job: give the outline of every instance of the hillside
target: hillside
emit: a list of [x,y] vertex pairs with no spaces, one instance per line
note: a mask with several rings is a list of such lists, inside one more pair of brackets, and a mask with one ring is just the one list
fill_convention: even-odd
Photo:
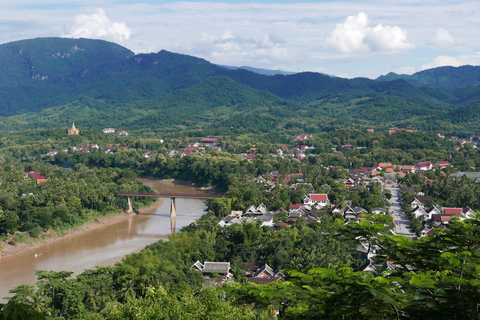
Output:
[[388,75],[378,77],[377,80],[382,81],[391,81],[399,79],[403,79],[416,86],[422,86],[429,85],[447,88],[456,88],[480,85],[480,66],[476,66],[464,65],[466,66],[455,67],[449,66],[434,68],[418,72],[412,75],[397,74],[392,72],[387,74]]
[[0,117],[0,128],[11,130],[54,126],[66,127],[74,120],[79,126],[97,128],[105,126],[121,126],[130,130],[183,130],[187,128],[235,127],[256,130],[292,129],[312,132],[346,127],[386,129],[391,126],[413,127],[430,130],[446,130],[454,132],[477,132],[479,119],[474,111],[480,101],[480,88],[475,85],[480,77],[480,67],[440,68],[429,70],[410,76],[389,74],[376,80],[363,78],[345,79],[312,72],[266,75],[240,68],[230,69],[213,64],[203,59],[162,50],[157,53],[135,55],[131,51],[116,44],[99,40],[50,38],[39,38],[0,45]]

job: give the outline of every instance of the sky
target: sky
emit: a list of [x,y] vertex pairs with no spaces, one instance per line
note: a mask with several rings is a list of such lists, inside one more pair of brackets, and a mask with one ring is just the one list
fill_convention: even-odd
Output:
[[203,58],[215,64],[234,66],[243,66],[295,72],[314,71],[347,78],[360,77],[374,78],[392,72],[403,74],[410,74],[427,69],[442,66],[480,65],[480,0],[363,0],[353,1],[305,0],[300,2],[287,0],[260,1],[250,0],[197,1],[151,0],[140,1],[122,0],[42,0],[40,5],[38,0],[0,0],[0,44],[18,40],[40,37],[61,37],[101,39],[117,43],[137,53],[157,52],[163,49]]

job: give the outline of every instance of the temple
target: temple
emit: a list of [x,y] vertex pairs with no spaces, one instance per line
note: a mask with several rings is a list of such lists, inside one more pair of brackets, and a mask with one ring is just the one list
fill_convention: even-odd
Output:
[[75,127],[74,123],[73,121],[72,128],[68,129],[68,135],[78,135],[80,134],[80,130]]

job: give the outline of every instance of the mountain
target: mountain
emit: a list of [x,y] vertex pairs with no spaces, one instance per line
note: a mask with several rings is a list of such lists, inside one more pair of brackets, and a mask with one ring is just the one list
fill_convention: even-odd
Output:
[[401,75],[391,72],[384,76],[380,76],[375,80],[384,81],[391,81],[399,79],[403,79],[416,86],[422,86],[429,85],[448,88],[456,88],[480,85],[480,66],[474,66],[466,65],[464,66],[456,67],[448,66],[435,68],[426,70],[410,75]]
[[147,54],[136,54],[116,44],[99,40],[52,38],[39,38],[0,45],[0,117],[0,128],[10,130],[52,126],[62,127],[70,124],[73,119],[78,126],[97,128],[121,126],[128,130],[175,130],[231,127],[265,131],[279,129],[311,132],[345,127],[366,128],[387,128],[393,126],[413,126],[419,129],[462,131],[475,131],[480,121],[473,112],[480,101],[480,86],[476,85],[480,75],[479,67],[441,68],[429,70],[410,76],[389,74],[376,80],[363,78],[345,79],[312,72],[266,75],[240,68],[234,69],[218,66],[200,58],[164,51]]
[[220,66],[229,69],[237,70],[238,69],[242,69],[250,71],[259,74],[272,76],[273,75],[284,75],[295,74],[295,72],[291,72],[279,70],[274,70],[257,68],[246,66],[237,67],[233,66],[219,65]]

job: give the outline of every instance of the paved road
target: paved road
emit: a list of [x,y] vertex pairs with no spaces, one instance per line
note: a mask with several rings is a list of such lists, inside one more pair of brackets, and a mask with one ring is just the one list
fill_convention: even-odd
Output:
[[401,194],[400,190],[397,186],[397,184],[388,184],[387,187],[392,193],[392,198],[389,200],[390,204],[389,210],[393,217],[395,226],[394,229],[395,233],[399,235],[404,235],[408,237],[412,237],[415,235],[410,232],[409,225],[409,221],[405,214],[403,213],[400,200]]

